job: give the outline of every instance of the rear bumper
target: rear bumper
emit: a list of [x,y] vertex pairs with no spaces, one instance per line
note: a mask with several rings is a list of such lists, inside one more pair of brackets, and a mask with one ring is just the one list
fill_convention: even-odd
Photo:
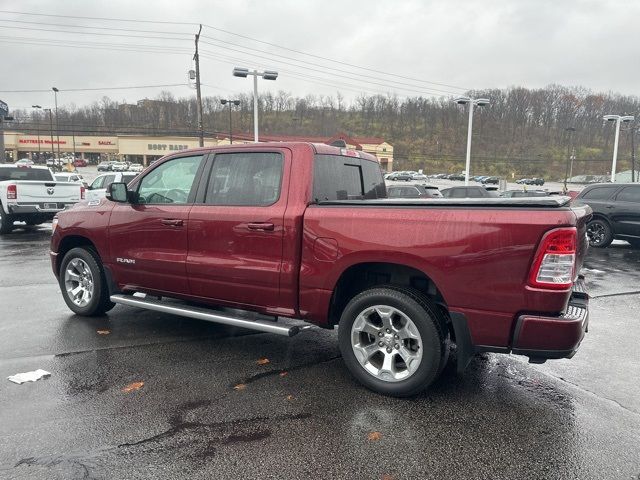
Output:
[[565,313],[559,316],[541,316],[528,314],[522,315],[517,319],[511,349],[512,353],[529,356],[532,360],[545,359],[571,358],[577,350],[588,328],[589,314],[588,304],[589,298],[584,285],[584,277],[580,276],[578,281],[574,284],[572,294]]
[[10,214],[14,215],[35,214],[50,214],[52,215],[72,206],[74,203],[50,202],[49,203],[33,204],[26,205],[22,204],[15,204],[7,206]]

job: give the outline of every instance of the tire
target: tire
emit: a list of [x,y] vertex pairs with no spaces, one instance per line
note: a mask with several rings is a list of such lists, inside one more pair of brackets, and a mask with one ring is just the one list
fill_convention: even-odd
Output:
[[13,216],[5,213],[3,208],[0,203],[0,234],[7,234],[12,232],[14,223]]
[[412,289],[398,288],[394,286],[384,286],[366,290],[358,294],[348,303],[341,316],[338,333],[340,349],[347,368],[356,379],[366,387],[378,393],[399,397],[412,396],[426,389],[439,375],[446,362],[448,347],[445,328],[446,322],[436,306],[428,299]]
[[613,233],[608,222],[599,218],[597,218],[590,221],[587,225],[587,234],[590,246],[596,248],[604,248],[610,245],[613,240]]
[[40,225],[45,222],[44,221],[34,220],[28,220],[25,222],[27,226],[35,226]]
[[[78,247],[70,250],[63,258],[59,273],[59,283],[65,303],[74,313],[84,316],[96,316],[101,315],[110,310],[116,305],[110,301],[104,270],[98,255],[94,250],[84,247]],[[73,291],[77,291],[78,295],[74,296]]]
[[626,239],[631,246],[635,249],[640,249],[640,239]]

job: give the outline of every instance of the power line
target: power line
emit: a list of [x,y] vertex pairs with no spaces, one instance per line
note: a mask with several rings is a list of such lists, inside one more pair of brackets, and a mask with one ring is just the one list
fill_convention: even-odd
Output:
[[[189,86],[185,83],[178,83],[176,84],[148,85],[136,86],[110,87],[81,88],[75,88],[59,89],[60,92],[73,92],[90,91],[113,90],[143,89],[146,88],[162,88],[166,87]],[[33,90],[8,90],[0,91],[0,93],[38,93],[51,92],[51,89],[35,89]]]
[[191,32],[177,32],[165,31],[151,30],[129,29],[113,27],[86,26],[74,24],[65,24],[42,22],[35,22],[16,20],[13,19],[9,20],[0,19],[0,22],[11,23],[15,23],[35,25],[55,26],[88,29],[116,31],[121,31],[139,33],[153,33],[175,35],[191,35]]
[[[163,36],[155,36],[122,34],[114,33],[86,32],[72,32],[55,29],[30,28],[29,31],[37,31],[52,32],[69,34],[76,35],[89,35],[117,37],[123,37],[143,39],[158,39],[175,41],[178,40],[190,40],[190,38],[174,38]],[[24,30],[24,28],[19,26],[12,26],[0,25],[0,28],[5,29],[13,29]]]
[[197,23],[187,22],[159,21],[131,19],[108,18],[102,17],[77,16],[65,15],[45,14],[28,12],[0,10],[0,13],[4,13],[22,15],[46,17],[81,19],[112,21],[139,23],[164,24],[183,25],[189,25],[194,26],[198,25]]

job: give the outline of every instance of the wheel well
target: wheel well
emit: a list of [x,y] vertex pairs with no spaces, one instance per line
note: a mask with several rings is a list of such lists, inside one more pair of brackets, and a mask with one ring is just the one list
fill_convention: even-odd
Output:
[[424,272],[402,264],[384,263],[362,263],[350,267],[344,271],[337,282],[333,292],[328,318],[330,325],[336,325],[339,321],[341,315],[348,302],[357,294],[367,289],[380,285],[393,285],[412,288],[424,294],[440,307],[444,314],[448,319],[448,312],[443,296],[434,283]]
[[62,260],[68,251],[74,248],[78,247],[87,246],[92,248],[97,253],[95,246],[88,238],[74,235],[66,237],[62,240],[58,248],[58,253],[56,261],[56,271],[59,271]]

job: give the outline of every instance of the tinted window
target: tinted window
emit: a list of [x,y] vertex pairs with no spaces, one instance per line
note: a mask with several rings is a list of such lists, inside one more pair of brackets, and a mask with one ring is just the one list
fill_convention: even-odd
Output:
[[602,187],[596,187],[585,192],[585,193],[579,197],[585,199],[598,200],[604,200],[610,197],[610,195],[619,187],[613,186],[604,186]]
[[314,163],[314,190],[313,197],[315,201],[386,198],[386,191],[379,164],[373,161],[352,157],[333,155],[316,155]]
[[102,187],[100,188],[106,188],[115,181],[115,175],[106,175],[104,178]]
[[630,187],[626,187],[618,194],[617,199],[619,201],[632,202],[636,203],[640,203],[640,186],[632,186]]
[[138,202],[148,204],[186,204],[194,183],[195,177],[203,157],[201,156],[193,156],[191,157],[182,157],[169,160],[150,171],[140,182],[138,190]]
[[103,188],[103,186],[105,178],[104,176],[99,176],[93,181],[90,187],[92,189],[99,189]]
[[11,180],[21,180],[44,181],[50,181],[54,180],[50,170],[42,168],[31,168],[9,167],[4,168],[0,168],[0,181]]
[[262,206],[272,205],[279,199],[283,172],[283,159],[281,153],[271,152],[246,152],[240,153],[216,154],[214,163],[208,183],[204,203],[212,205]]
[[122,177],[122,182],[128,183],[132,181],[137,175],[135,174],[123,174]]

